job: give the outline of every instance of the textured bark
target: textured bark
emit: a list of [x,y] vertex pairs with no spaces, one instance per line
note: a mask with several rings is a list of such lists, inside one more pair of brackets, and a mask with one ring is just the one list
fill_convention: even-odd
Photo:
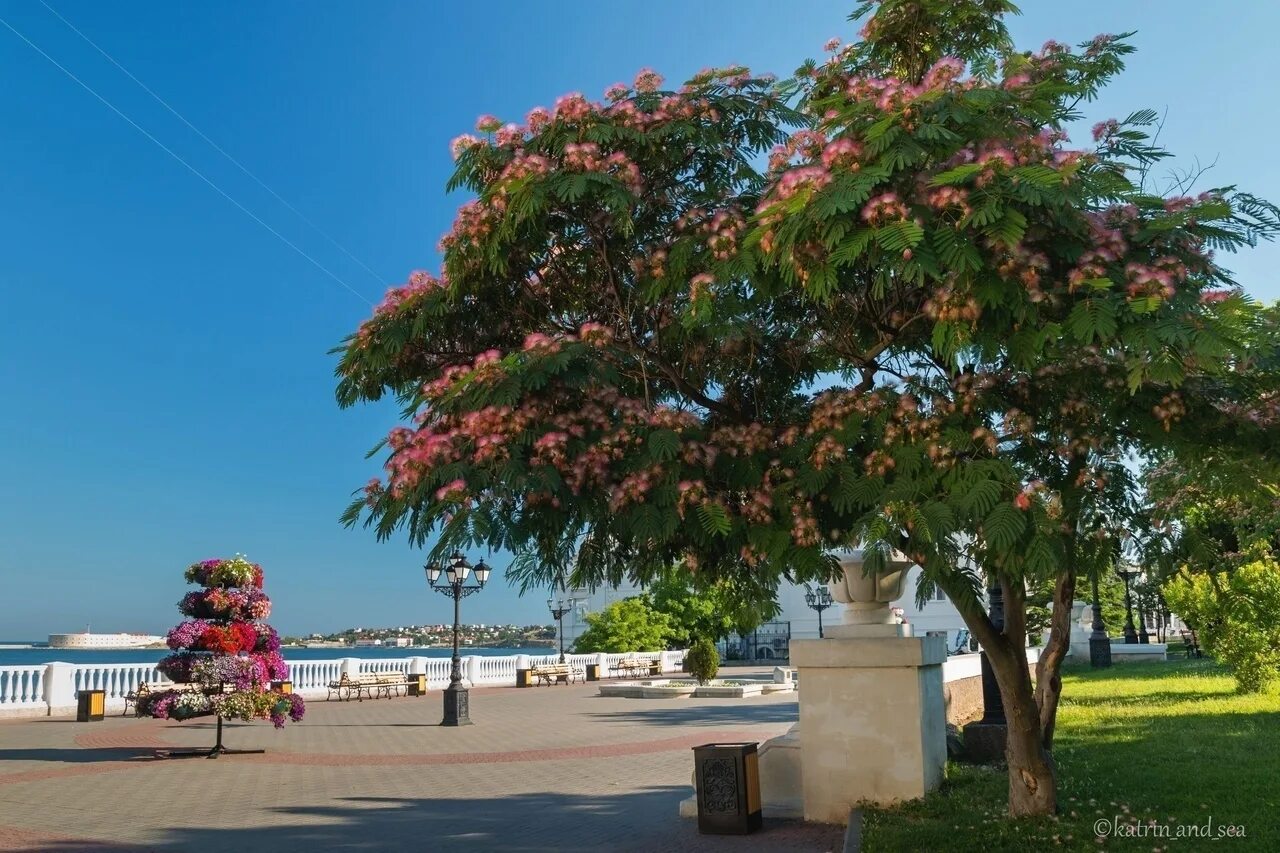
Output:
[[1009,812],[1010,816],[1053,815],[1057,812],[1056,789],[1056,769],[1051,754],[1044,746],[1038,709],[1033,694],[1029,670],[1023,649],[1005,641],[998,650],[988,649],[988,656],[1000,686],[1008,727],[1006,754],[1009,784]]
[[1035,700],[1038,707],[1043,746],[1047,750],[1052,749],[1054,735],[1056,728],[1056,717],[1062,689],[1061,676],[1061,665],[1069,649],[1071,624],[1071,610],[1075,595],[1076,578],[1074,567],[1069,567],[1064,573],[1060,574],[1055,585],[1049,637],[1037,665]]
[[[944,576],[942,586],[957,608],[966,624],[985,650],[998,682],[1008,725],[1006,756],[1009,780],[1009,813],[1013,816],[1056,814],[1056,767],[1043,741],[1039,709],[1033,689],[1025,651],[1025,593],[1020,584],[1002,581],[1005,598],[1005,632],[997,631],[981,604],[963,582]],[[1015,645],[1013,634],[1019,637]]]

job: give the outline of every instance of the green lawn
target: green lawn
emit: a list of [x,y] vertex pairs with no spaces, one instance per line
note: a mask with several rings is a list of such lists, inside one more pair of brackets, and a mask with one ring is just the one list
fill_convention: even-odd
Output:
[[[867,811],[864,826],[864,851],[1035,851],[1048,849],[1183,850],[1280,850],[1280,691],[1253,697],[1237,696],[1231,676],[1207,659],[1154,664],[1128,664],[1097,672],[1084,668],[1066,668],[1055,755],[1059,767],[1061,813],[1057,818],[1014,821],[1004,817],[1007,782],[1005,771],[951,763],[942,791],[895,809]],[[1169,837],[1116,837],[1099,842],[1094,823],[1105,820],[1131,826],[1135,820],[1169,827]],[[1242,826],[1246,837],[1176,838],[1176,832],[1203,831],[1211,819],[1214,835],[1224,826]]]

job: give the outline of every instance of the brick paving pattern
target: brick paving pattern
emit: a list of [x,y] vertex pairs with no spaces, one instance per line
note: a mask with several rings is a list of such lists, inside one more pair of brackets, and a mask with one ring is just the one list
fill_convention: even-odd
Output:
[[600,698],[592,684],[530,689],[496,688],[472,690],[472,727],[439,728],[440,692],[421,698],[309,703],[306,721],[276,732],[268,723],[226,724],[224,740],[229,747],[266,748],[267,754],[164,761],[153,756],[156,748],[206,746],[213,742],[213,722],[204,719],[180,723],[115,717],[96,724],[56,718],[0,721],[0,851],[160,851],[274,851],[298,849],[372,851],[825,851],[842,849],[841,828],[776,820],[751,837],[700,836],[694,821],[677,817],[677,803],[691,793],[692,745],[719,740],[762,740],[785,731],[798,717],[794,693],[737,700]]

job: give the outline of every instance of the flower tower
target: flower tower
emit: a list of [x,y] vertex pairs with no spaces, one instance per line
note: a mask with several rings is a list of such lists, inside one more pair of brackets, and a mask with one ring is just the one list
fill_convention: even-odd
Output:
[[203,755],[214,758],[223,753],[258,752],[262,750],[230,750],[222,745],[222,719],[271,719],[277,728],[283,727],[286,717],[298,722],[304,714],[304,703],[299,695],[272,689],[272,682],[286,679],[289,671],[279,651],[279,637],[271,626],[261,621],[270,615],[271,603],[263,590],[262,568],[239,555],[230,559],[211,559],[193,564],[185,571],[185,579],[204,588],[186,594],[177,605],[181,613],[190,618],[174,627],[166,637],[172,653],[160,661],[157,668],[178,687],[152,692],[138,702],[139,715],[179,720],[211,715],[217,718],[217,742],[210,750],[168,751],[169,755]]

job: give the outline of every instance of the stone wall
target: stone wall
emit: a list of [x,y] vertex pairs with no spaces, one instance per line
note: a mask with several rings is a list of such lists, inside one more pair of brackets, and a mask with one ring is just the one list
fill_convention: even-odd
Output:
[[961,727],[982,717],[983,711],[982,685],[980,675],[951,681],[944,684],[944,695],[946,723]]

